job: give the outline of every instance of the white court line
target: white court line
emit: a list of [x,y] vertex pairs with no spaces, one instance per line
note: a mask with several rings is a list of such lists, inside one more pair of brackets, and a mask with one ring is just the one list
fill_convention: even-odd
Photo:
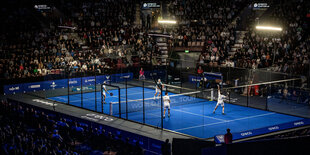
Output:
[[[216,118],[208,116],[197,114],[191,112],[175,109],[171,109],[172,111],[176,111],[185,113],[197,116],[208,118],[221,121],[228,121],[223,119],[217,118]],[[156,104],[147,102],[146,103],[151,105],[158,106]],[[114,104],[118,104],[116,103],[111,103]],[[205,103],[201,102],[199,103],[203,103],[203,104]],[[159,106],[158,108],[160,108]],[[158,117],[160,117],[159,115]]]
[[68,99],[64,97],[53,97],[56,98],[63,100]]
[[268,115],[277,114],[275,113],[265,113],[267,114],[262,114],[258,115],[250,116],[236,119],[223,121],[224,122],[218,122],[202,125],[195,126],[184,128],[176,129],[173,131],[177,131],[189,129],[200,127],[208,126],[218,124],[226,123],[235,121],[242,120],[246,119],[259,117]]
[[222,121],[226,121],[226,120],[212,117],[198,114],[193,113],[181,110],[174,109],[170,109],[173,111],[177,111],[189,114],[193,115],[198,116],[209,118]]
[[[136,93],[126,94],[129,95],[142,94],[142,92],[138,92],[140,93]],[[79,102],[82,100],[73,100],[71,101],[70,99],[70,102]],[[58,98],[64,100],[65,100],[65,96],[64,98],[62,97],[55,97],[53,98]],[[96,98],[82,98],[85,99],[93,100]],[[150,93],[154,91],[147,91],[149,92],[144,92],[146,93]],[[119,97],[115,95],[111,96],[109,97]],[[75,94],[69,94],[72,95],[77,95]],[[102,97],[98,98],[101,99],[101,98]],[[121,98],[123,98],[122,96]]]
[[[181,96],[193,94],[200,92],[201,91],[194,91],[196,92],[191,92],[179,94],[169,95],[169,97]],[[144,99],[135,99],[133,100],[127,100],[128,102],[137,101],[144,101],[142,100]],[[151,98],[145,98],[144,100],[149,100],[153,100],[154,97],[149,97]],[[111,102],[114,104],[119,103],[117,102]]]
[[[208,116],[202,115],[197,114],[181,110],[173,109],[171,110],[173,110],[189,114],[202,117],[208,118],[221,121],[225,121],[227,120],[212,117]],[[72,102],[80,102],[80,100],[72,100],[74,101],[69,101]],[[132,94],[128,94],[128,95],[141,94],[139,93],[133,93]],[[131,101],[137,101],[135,100],[128,100],[128,102]],[[94,98],[87,98],[90,99],[96,99]],[[116,102],[113,103],[112,101],[112,104],[116,104]],[[116,96],[111,96],[114,97],[118,97]],[[125,101],[120,101],[123,102],[127,102]],[[154,91],[150,91],[148,92],[152,92]],[[192,92],[191,92],[189,93],[194,93]],[[178,93],[177,95],[179,95]],[[150,99],[152,99],[151,97]],[[158,117],[160,117],[159,115]]]

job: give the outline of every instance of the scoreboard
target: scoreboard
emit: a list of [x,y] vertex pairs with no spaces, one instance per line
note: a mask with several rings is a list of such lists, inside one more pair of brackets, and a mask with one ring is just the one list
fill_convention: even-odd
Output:
[[142,5],[142,9],[147,9],[156,8],[160,8],[160,4],[155,2],[144,2]]

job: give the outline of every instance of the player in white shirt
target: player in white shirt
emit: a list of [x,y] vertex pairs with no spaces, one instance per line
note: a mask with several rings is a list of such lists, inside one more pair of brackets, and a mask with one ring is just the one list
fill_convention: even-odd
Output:
[[[106,98],[106,91],[109,95],[109,91],[108,93],[107,89],[105,85],[102,85],[103,90],[102,88],[102,94],[104,97],[104,103],[107,103],[105,102]],[[104,84],[106,84],[106,81],[104,81]]]
[[164,110],[163,117],[165,118],[166,109],[168,109],[168,116],[170,119],[170,103],[171,101],[169,96],[168,95],[168,91],[167,93],[166,91],[165,96],[163,96]]
[[156,85],[155,84],[155,89],[156,91],[154,95],[154,99],[156,99],[156,95],[158,94],[158,99],[161,95],[161,86],[163,89],[163,85],[160,79],[158,79],[158,81]]
[[221,94],[220,87],[218,84],[218,98],[216,106],[213,112],[214,114],[216,110],[219,105],[223,106],[222,107],[222,114],[224,115],[225,114],[224,111],[224,101],[223,101],[225,97],[225,96]]

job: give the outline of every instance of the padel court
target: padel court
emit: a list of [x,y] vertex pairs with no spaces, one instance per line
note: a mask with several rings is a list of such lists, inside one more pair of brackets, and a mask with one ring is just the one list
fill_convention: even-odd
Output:
[[[169,92],[171,103],[171,115],[169,118],[167,112],[163,121],[163,128],[175,132],[181,133],[195,137],[202,138],[211,138],[216,135],[225,134],[227,128],[230,128],[232,133],[234,133],[287,123],[297,121],[305,119],[304,118],[268,111],[232,104],[225,103],[225,115],[222,114],[222,108],[220,105],[214,114],[212,112],[216,104],[216,101],[209,101],[209,100],[196,97],[196,92],[184,93],[173,93]],[[106,101],[102,104],[101,92],[94,92],[79,94],[73,94],[62,96],[51,97],[48,99],[64,103],[68,103],[68,99],[71,106],[72,105],[88,109],[119,117],[137,122],[143,123],[160,128],[161,126],[161,98],[154,98],[155,90],[150,88],[134,87],[130,87],[132,88],[116,90],[118,89],[109,90],[109,93],[113,93],[113,97],[107,94]],[[121,102],[119,105],[119,99]]]

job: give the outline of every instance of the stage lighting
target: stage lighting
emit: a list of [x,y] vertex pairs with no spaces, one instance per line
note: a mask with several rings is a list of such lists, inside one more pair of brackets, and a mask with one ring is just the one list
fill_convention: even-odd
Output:
[[262,30],[275,31],[282,31],[282,28],[280,27],[264,26],[256,26],[257,31],[258,30]]
[[158,23],[165,24],[176,24],[176,21],[174,20],[158,20]]

